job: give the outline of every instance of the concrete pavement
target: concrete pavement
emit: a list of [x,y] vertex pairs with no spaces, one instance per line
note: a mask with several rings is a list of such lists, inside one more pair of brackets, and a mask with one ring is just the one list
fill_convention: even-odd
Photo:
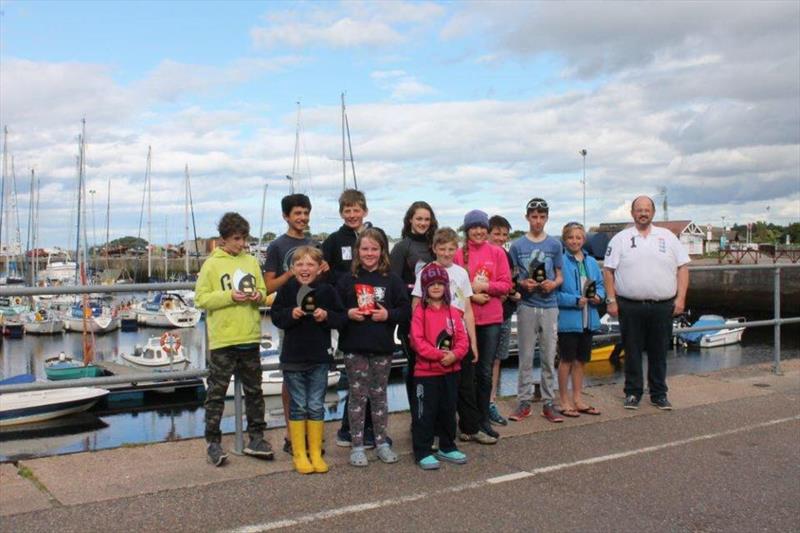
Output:
[[[470,463],[461,467],[446,465],[438,472],[424,472],[414,465],[410,452],[409,419],[406,413],[391,416],[390,431],[402,456],[398,465],[382,465],[374,459],[367,470],[347,466],[348,450],[333,445],[336,424],[327,425],[327,459],[332,468],[328,475],[295,475],[289,456],[277,450],[273,463],[232,455],[224,469],[206,465],[203,441],[198,439],[30,460],[0,466],[0,527],[3,531],[212,530],[244,529],[255,531],[287,527],[304,530],[470,531],[489,528],[500,531],[545,530],[671,531],[796,530],[800,520],[800,360],[784,361],[782,377],[771,374],[769,365],[755,365],[706,374],[671,377],[669,381],[675,412],[660,412],[645,401],[639,411],[624,411],[620,385],[592,387],[586,399],[603,411],[602,416],[584,416],[553,425],[537,415],[499,430],[504,437],[496,446],[462,445]],[[269,437],[277,449],[284,431],[272,430]],[[513,408],[513,400],[506,401],[505,410]]]

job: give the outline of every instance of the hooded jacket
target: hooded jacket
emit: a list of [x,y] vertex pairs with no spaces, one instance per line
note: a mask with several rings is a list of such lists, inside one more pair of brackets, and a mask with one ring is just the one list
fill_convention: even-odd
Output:
[[234,256],[217,247],[202,265],[195,287],[195,303],[197,307],[207,311],[206,325],[208,329],[209,349],[213,350],[235,345],[261,343],[261,316],[259,310],[259,304],[251,301],[237,302],[232,299],[233,288],[240,290],[246,286],[251,286],[261,294],[263,300],[266,296],[266,288],[259,264],[255,257],[244,252]]
[[454,260],[455,263],[467,269],[471,281],[474,281],[476,274],[481,271],[488,275],[488,294],[492,297],[486,304],[482,305],[471,303],[476,325],[480,326],[484,325],[499,324],[503,323],[503,308],[500,296],[506,295],[510,290],[512,286],[511,274],[507,255],[503,249],[487,242],[478,245],[467,240],[469,265],[464,265],[464,247],[457,250]]
[[[578,307],[578,302],[583,293],[580,281],[578,262],[574,256],[567,251],[562,255],[563,283],[559,288],[556,295],[559,309],[558,318],[558,332],[583,332],[582,308]],[[592,257],[584,254],[584,264],[588,279],[596,282],[597,295],[603,301],[606,296],[602,274],[596,260]],[[588,317],[589,331],[596,331],[600,330],[600,320],[596,305],[587,304],[589,312]]]
[[[460,310],[454,306],[442,305],[438,308],[431,306],[418,305],[413,311],[410,340],[417,355],[413,372],[415,377],[426,377],[439,376],[460,371],[461,363],[469,348],[469,339]],[[456,362],[449,366],[442,366],[440,362],[443,356],[443,351],[436,347],[436,340],[443,330],[452,336],[453,343],[451,350],[457,358]]]

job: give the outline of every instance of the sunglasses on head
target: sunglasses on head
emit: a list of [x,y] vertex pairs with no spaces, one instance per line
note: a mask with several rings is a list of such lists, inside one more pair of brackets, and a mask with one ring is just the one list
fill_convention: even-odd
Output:
[[526,208],[527,210],[536,209],[548,209],[548,205],[546,201],[544,200],[532,200],[527,204]]
[[574,222],[568,222],[565,226],[565,228],[569,228],[576,227],[583,229],[583,225],[580,223],[576,221],[572,221]]

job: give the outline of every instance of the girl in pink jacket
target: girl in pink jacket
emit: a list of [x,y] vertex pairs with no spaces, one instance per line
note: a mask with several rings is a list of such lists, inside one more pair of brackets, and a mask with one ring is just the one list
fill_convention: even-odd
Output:
[[[456,464],[464,464],[467,460],[466,455],[459,451],[455,443],[456,431],[456,405],[460,365],[469,348],[469,340],[460,310],[450,305],[449,277],[446,270],[435,263],[431,263],[420,272],[423,299],[413,312],[410,336],[411,344],[417,355],[414,367],[414,385],[416,408],[412,410],[412,434],[415,459],[420,467],[426,470],[439,469],[440,460]],[[439,436],[439,450],[434,454],[432,450],[434,436]]]
[[489,414],[492,383],[492,366],[498,349],[501,325],[503,321],[503,311],[501,297],[507,294],[512,286],[511,274],[507,257],[503,249],[488,242],[489,219],[485,212],[478,210],[472,210],[465,215],[463,228],[467,237],[465,245],[457,251],[454,262],[467,269],[472,284],[473,294],[471,301],[475,323],[479,358],[476,367],[476,400],[480,415],[480,430],[497,439],[500,435],[492,428]]

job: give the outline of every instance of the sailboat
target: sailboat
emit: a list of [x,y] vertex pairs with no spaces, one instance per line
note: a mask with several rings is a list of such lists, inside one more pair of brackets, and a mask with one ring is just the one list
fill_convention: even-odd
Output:
[[[0,285],[9,284],[24,284],[24,279],[17,268],[16,257],[22,253],[19,228],[19,216],[17,205],[16,181],[13,155],[11,159],[11,173],[9,179],[8,166],[8,128],[4,127],[2,182],[0,189],[0,240],[2,235],[3,224],[5,227],[5,251],[0,241],[0,254],[5,257],[5,270],[0,276]],[[15,225],[15,230],[12,237],[11,232],[12,221]]]

